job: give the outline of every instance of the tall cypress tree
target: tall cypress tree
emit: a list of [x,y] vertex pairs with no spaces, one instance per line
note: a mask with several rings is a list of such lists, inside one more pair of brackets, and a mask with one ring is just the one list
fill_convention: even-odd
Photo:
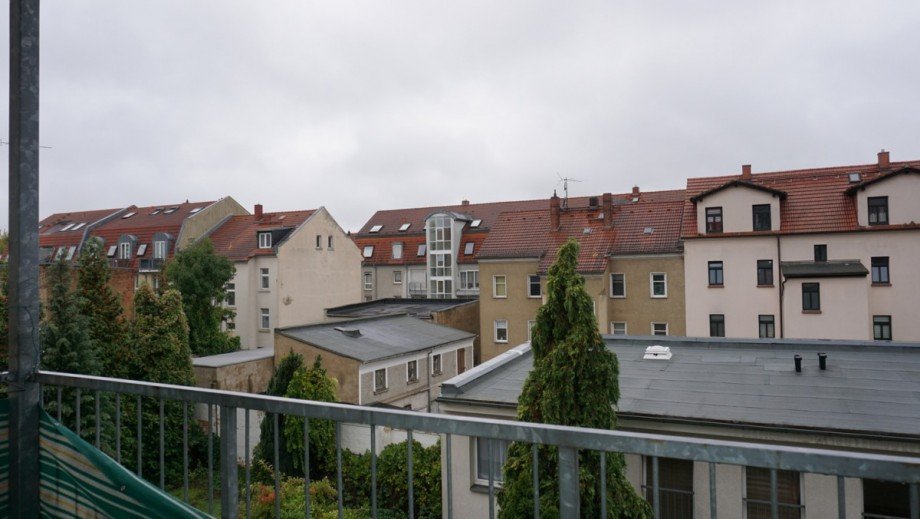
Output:
[[[579,244],[572,239],[560,249],[556,263],[548,270],[547,301],[538,311],[531,342],[534,367],[526,379],[518,405],[518,421],[607,429],[614,429],[616,424],[615,406],[619,398],[618,377],[618,362],[615,354],[607,349],[600,335],[590,296],[585,289],[585,280],[576,272]],[[598,452],[579,451],[580,512],[585,518],[599,515],[601,499],[606,499],[609,518],[644,518],[652,516],[649,504],[637,495],[625,476],[625,460],[620,453],[606,453],[607,474],[601,475]],[[504,468],[504,487],[499,494],[500,518],[531,517],[533,508],[532,453],[530,444],[512,443]],[[538,459],[541,517],[559,517],[558,450],[553,447],[539,447]],[[600,496],[601,477],[606,478],[606,496]]]
[[102,373],[106,376],[124,378],[130,347],[126,342],[127,336],[120,297],[109,284],[111,272],[101,244],[98,240],[90,239],[81,251],[78,273],[77,291],[81,299],[81,312],[88,317],[89,336],[95,341],[102,363]]

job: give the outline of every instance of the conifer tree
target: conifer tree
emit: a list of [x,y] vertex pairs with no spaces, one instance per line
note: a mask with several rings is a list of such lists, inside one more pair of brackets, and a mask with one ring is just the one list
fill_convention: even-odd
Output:
[[[616,424],[615,406],[619,398],[618,362],[615,354],[606,348],[599,332],[590,297],[585,289],[584,278],[576,272],[579,247],[577,241],[571,240],[560,249],[556,263],[548,270],[547,303],[538,310],[531,343],[534,367],[526,379],[518,405],[518,421],[607,429],[614,429]],[[600,474],[600,456],[597,452],[579,451],[580,512],[585,518],[599,515],[601,499],[606,499],[609,518],[644,518],[652,516],[649,504],[637,495],[625,476],[625,460],[620,453],[606,453],[606,475]],[[530,444],[512,443],[504,469],[504,487],[499,494],[500,518],[531,517],[533,504],[532,453]],[[538,465],[541,517],[559,517],[558,466],[558,450],[554,447],[539,447]],[[606,477],[607,496],[599,496],[601,477]]]
[[[321,357],[317,355],[311,368],[302,367],[296,371],[287,389],[286,397],[313,401],[338,402],[336,391],[338,384],[336,380],[328,376],[322,365]],[[335,453],[335,428],[333,420],[314,420],[309,421],[309,437],[311,477],[316,478],[333,474],[336,466]],[[288,452],[291,456],[295,470],[303,471],[304,452],[303,418],[291,415],[287,417],[283,426],[284,440]]]
[[88,317],[88,326],[89,334],[96,344],[102,363],[102,374],[111,377],[124,378],[127,359],[131,347],[127,342],[126,326],[124,321],[121,298],[109,284],[111,272],[101,244],[98,240],[90,239],[81,252],[77,288],[81,301],[81,312]]
[[[283,357],[280,362],[269,382],[266,394],[272,396],[286,396],[291,381],[297,371],[303,367],[303,357],[293,351]],[[274,467],[274,417],[267,413],[263,418],[260,425],[260,441],[254,449],[254,460],[261,460]],[[279,429],[279,457],[278,468],[283,474],[294,475],[294,467],[292,457],[288,451],[282,431],[284,430],[285,415],[280,415],[278,419]]]

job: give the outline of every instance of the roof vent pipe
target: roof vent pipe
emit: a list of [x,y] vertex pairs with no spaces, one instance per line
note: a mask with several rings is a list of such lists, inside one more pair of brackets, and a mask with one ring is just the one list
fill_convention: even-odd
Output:
[[827,354],[822,352],[817,354],[818,356],[820,370],[826,370],[827,366]]
[[794,356],[795,370],[798,374],[802,372],[802,356],[797,354]]

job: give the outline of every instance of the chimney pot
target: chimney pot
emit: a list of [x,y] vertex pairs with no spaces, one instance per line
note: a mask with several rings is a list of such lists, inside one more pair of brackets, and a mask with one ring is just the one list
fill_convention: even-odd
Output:
[[555,231],[559,229],[560,223],[560,200],[554,191],[552,198],[551,196],[550,203],[551,231]]
[[886,168],[890,166],[889,152],[883,149],[877,154],[878,158],[878,168]]
[[462,199],[461,205],[466,206],[468,206],[470,204],[469,200],[464,199],[463,201]]
[[261,219],[263,215],[263,208],[262,204],[255,204],[254,209],[254,215],[257,220]]
[[797,354],[794,356],[795,370],[798,374],[802,372],[802,356]]
[[751,179],[752,175],[751,169],[751,165],[749,164],[745,164],[747,165],[742,165],[742,179],[749,180]]
[[640,190],[639,186],[635,185],[637,186],[633,186],[632,191],[632,196],[635,197],[639,196],[640,192]]
[[826,370],[827,366],[827,354],[822,352],[817,354],[818,355],[819,363],[820,370]]

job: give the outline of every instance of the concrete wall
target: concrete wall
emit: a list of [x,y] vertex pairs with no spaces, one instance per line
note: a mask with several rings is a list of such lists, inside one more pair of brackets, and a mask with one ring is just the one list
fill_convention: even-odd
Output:
[[749,232],[753,230],[752,205],[771,204],[771,230],[776,231],[780,229],[780,202],[779,198],[769,193],[746,187],[734,186],[708,196],[696,204],[698,229],[699,234],[706,234],[706,221],[705,210],[709,207],[722,207],[722,214],[723,232]]
[[[538,261],[534,259],[514,261],[479,261],[480,297],[480,362],[484,362],[519,344],[528,341],[528,321],[535,319],[537,309],[543,304],[543,297],[533,298],[527,296],[527,276],[537,274]],[[495,342],[494,320],[508,320],[508,340],[505,344]],[[494,297],[493,288],[493,279],[494,275],[504,275],[507,283],[507,298]]]
[[[604,329],[604,333],[613,333],[610,322],[627,322],[627,334],[638,335],[650,335],[652,331],[652,323],[668,323],[668,335],[686,335],[686,321],[684,284],[684,259],[678,255],[662,256],[633,256],[615,257],[610,259],[604,293],[607,306],[606,321],[599,323]],[[653,272],[667,274],[667,298],[651,298],[650,276]],[[626,297],[612,297],[609,276],[613,273],[624,273],[626,282]]]
[[[325,318],[324,309],[361,302],[359,281],[362,257],[357,247],[325,209],[320,208],[278,247],[277,302],[277,319],[273,325],[282,327],[320,322]],[[322,235],[322,246],[319,250],[315,246],[315,235]],[[333,237],[333,248],[327,248],[329,235]]]
[[292,351],[303,355],[305,364],[311,365],[318,354],[322,359],[322,363],[329,376],[335,378],[338,384],[337,396],[340,402],[358,404],[358,372],[360,363],[356,360],[335,355],[327,351],[284,336],[275,332],[275,366],[279,363],[281,359]]
[[268,358],[217,367],[193,366],[197,387],[207,388],[258,394],[267,391],[269,381],[274,372],[274,358]]
[[481,325],[480,324],[480,305],[479,300],[451,308],[432,313],[432,322],[478,335],[473,339],[473,358],[474,364],[467,364],[467,369],[479,364],[481,362],[480,358],[481,338],[479,337]]
[[895,224],[920,223],[920,175],[916,174],[902,174],[887,180],[871,185],[857,192],[856,196],[858,220],[859,226],[868,226],[868,197],[888,196],[889,224]]
[[249,214],[250,213],[231,197],[228,196],[219,200],[195,214],[187,217],[183,223],[176,242],[177,250],[182,250],[208,232],[228,216]]
[[[360,281],[362,296],[369,296],[373,299],[396,298],[404,298],[408,297],[408,281],[409,275],[408,268],[404,266],[377,266],[373,267],[364,267],[361,272],[371,272],[374,286],[369,290],[365,290],[363,286],[363,274]],[[394,272],[400,272],[402,281],[399,283],[394,283]]]
[[[785,333],[787,337],[821,339],[872,339],[872,334],[868,303],[868,287],[865,278],[853,277],[837,278],[792,279],[786,282],[784,296]],[[820,311],[804,311],[802,304],[802,283],[818,282],[820,294]]]
[[[237,313],[234,319],[235,329],[235,334],[241,338],[241,347],[245,349],[272,347],[273,343],[272,329],[278,326],[278,259],[273,256],[256,256],[248,261],[235,263],[236,271],[232,281],[235,285],[236,295],[236,306],[231,308]],[[261,308],[268,308],[270,317],[270,328],[266,330],[261,329]],[[269,289],[262,289],[260,277],[262,268],[269,268]]]

